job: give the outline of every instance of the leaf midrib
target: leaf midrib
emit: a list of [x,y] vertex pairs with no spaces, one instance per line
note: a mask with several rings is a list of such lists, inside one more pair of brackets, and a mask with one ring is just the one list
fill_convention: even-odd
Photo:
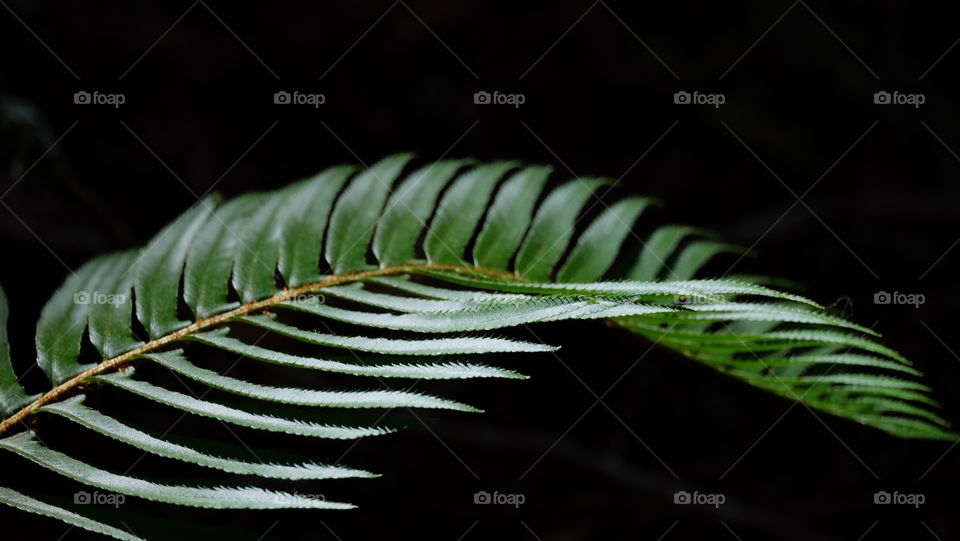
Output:
[[518,279],[513,275],[502,271],[476,266],[430,263],[416,263],[384,267],[378,269],[345,273],[329,276],[320,281],[302,285],[292,289],[284,289],[265,299],[243,304],[236,308],[194,321],[189,325],[168,334],[147,342],[136,348],[110,359],[106,360],[51,389],[0,423],[0,437],[5,435],[44,405],[67,398],[85,380],[91,377],[121,369],[144,354],[234,318],[283,303],[302,295],[317,292],[329,287],[379,277],[411,273],[424,270],[443,271],[471,271],[501,278]]

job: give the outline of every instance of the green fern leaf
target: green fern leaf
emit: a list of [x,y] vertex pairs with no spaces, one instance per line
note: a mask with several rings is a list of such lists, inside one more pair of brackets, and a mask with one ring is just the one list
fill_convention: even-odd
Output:
[[[471,160],[446,160],[404,173],[413,156],[398,153],[364,170],[340,165],[275,192],[244,195],[224,204],[214,195],[185,212],[141,249],[98,257],[74,272],[43,307],[35,336],[37,364],[51,383],[47,389],[25,390],[14,372],[6,329],[9,307],[0,289],[0,449],[11,463],[27,461],[72,481],[133,498],[176,505],[226,509],[345,509],[352,506],[264,488],[260,482],[272,479],[305,482],[377,476],[364,470],[306,460],[254,463],[206,450],[218,442],[214,436],[189,445],[139,427],[133,411],[105,412],[92,397],[101,388],[194,416],[276,435],[350,440],[390,434],[396,429],[377,420],[344,421],[344,412],[408,408],[478,412],[476,407],[448,398],[391,387],[382,380],[525,379],[519,372],[477,360],[550,352],[557,346],[521,340],[507,334],[516,327],[566,320],[601,319],[766,391],[906,438],[956,439],[910,361],[880,342],[877,332],[833,315],[814,301],[781,289],[782,281],[764,277],[708,278],[701,271],[717,256],[742,249],[713,240],[702,229],[674,224],[650,231],[632,262],[625,247],[651,198],[628,198],[591,213],[592,200],[609,179],[573,179],[552,190],[538,203],[552,169],[506,161],[479,165]],[[112,471],[74,457],[76,450],[40,440],[49,416],[164,460],[244,477],[229,487],[211,487],[198,478],[184,485]],[[0,487],[0,503],[119,539],[137,539],[122,529],[87,517],[64,502],[47,502],[16,489]],[[287,386],[230,375],[213,353],[237,356],[270,371],[338,375],[317,388],[308,377]],[[160,373],[212,392],[193,395],[169,388]],[[576,224],[590,213],[596,215],[578,235]],[[243,332],[252,330],[269,340],[252,342]]]

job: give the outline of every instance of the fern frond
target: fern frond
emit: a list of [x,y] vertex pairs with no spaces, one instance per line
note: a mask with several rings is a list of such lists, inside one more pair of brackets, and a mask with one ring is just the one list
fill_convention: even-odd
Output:
[[[43,417],[56,416],[91,432],[164,459],[256,479],[314,480],[376,477],[363,469],[311,462],[251,463],[152,435],[121,414],[108,415],[85,399],[101,385],[191,415],[260,431],[326,439],[355,439],[388,434],[395,429],[364,421],[345,426],[335,411],[406,408],[479,412],[471,405],[428,394],[385,388],[381,378],[446,379],[524,379],[517,371],[480,363],[476,357],[496,353],[513,355],[552,352],[556,347],[495,334],[517,327],[563,320],[602,319],[766,391],[907,438],[956,439],[909,361],[878,341],[877,332],[830,314],[816,302],[772,286],[778,282],[764,277],[715,279],[699,277],[702,268],[718,254],[740,251],[693,226],[667,225],[649,233],[633,262],[624,248],[639,216],[658,201],[634,197],[610,204],[577,235],[587,204],[610,179],[576,178],[541,196],[552,170],[510,161],[478,164],[471,160],[445,160],[405,173],[413,155],[398,153],[364,170],[341,165],[275,192],[249,194],[224,203],[215,195],[202,201],[167,226],[142,249],[102,256],[81,267],[57,290],[42,311],[35,336],[37,363],[52,385],[32,395],[17,382],[6,334],[7,300],[0,292],[0,448],[9,454],[86,485],[141,499],[186,506],[241,509],[313,508],[343,509],[351,506],[243,484],[230,487],[182,486],[108,471],[40,442]],[[348,377],[357,384],[312,388],[307,380],[287,387],[239,378],[206,358],[213,352],[238,356],[273,370],[289,369]],[[0,486],[0,502],[119,539],[134,539],[130,534],[56,504]],[[149,370],[136,370],[133,365],[160,367],[216,394],[237,397],[238,405],[169,389]],[[273,337],[263,343],[243,340],[244,327]],[[101,356],[98,362],[81,362],[85,341]],[[269,404],[288,405],[281,414]]]

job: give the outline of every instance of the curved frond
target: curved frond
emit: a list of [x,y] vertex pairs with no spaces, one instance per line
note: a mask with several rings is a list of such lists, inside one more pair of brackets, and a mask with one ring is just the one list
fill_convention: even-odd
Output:
[[[398,153],[364,170],[342,165],[273,192],[249,194],[224,203],[213,195],[186,211],[139,250],[101,256],[74,272],[43,307],[35,336],[37,362],[51,386],[31,395],[17,382],[6,334],[7,301],[0,289],[0,448],[13,460],[25,460],[73,481],[130,497],[177,505],[234,509],[346,509],[351,505],[262,488],[257,480],[279,479],[305,481],[377,476],[362,469],[311,461],[253,463],[143,430],[128,411],[105,413],[88,397],[103,387],[190,415],[263,432],[313,438],[353,440],[395,431],[379,421],[343,421],[337,411],[407,408],[477,412],[473,406],[429,393],[391,387],[394,380],[524,379],[520,372],[481,361],[553,352],[557,346],[527,341],[510,334],[517,327],[567,320],[604,319],[625,330],[768,392],[902,437],[956,439],[910,361],[880,342],[878,332],[833,315],[815,302],[775,286],[779,281],[762,277],[706,278],[701,271],[717,256],[742,249],[714,240],[703,229],[675,224],[637,233],[636,221],[655,201],[634,196],[591,210],[612,182],[602,178],[573,179],[547,190],[551,168],[505,161],[479,165],[472,160],[446,160],[407,171],[413,155]],[[195,479],[188,486],[108,471],[38,439],[45,417],[59,417],[85,430],[163,459],[244,477],[231,487],[210,487]],[[104,524],[58,504],[0,486],[0,502],[119,539],[135,539],[115,525]],[[290,370],[309,375],[288,386],[237,376],[217,361],[225,354],[273,371]],[[211,392],[194,395],[172,389],[157,374],[168,374]],[[268,340],[252,341],[243,331],[254,330]],[[640,250],[625,249],[638,240]]]

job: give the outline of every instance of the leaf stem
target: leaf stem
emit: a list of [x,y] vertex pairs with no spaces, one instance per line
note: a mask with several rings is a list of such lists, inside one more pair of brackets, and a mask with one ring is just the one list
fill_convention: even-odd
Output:
[[290,289],[284,289],[265,299],[245,304],[228,311],[198,320],[189,325],[171,333],[150,341],[132,350],[102,362],[53,388],[0,423],[0,437],[9,432],[44,405],[64,399],[88,378],[123,368],[139,356],[163,346],[179,341],[185,337],[241,316],[285,302],[301,295],[316,292],[326,288],[346,283],[360,281],[376,277],[412,273],[422,270],[447,271],[470,271],[513,280],[518,279],[513,274],[477,266],[425,263],[415,263],[329,276],[318,282],[309,283]]

